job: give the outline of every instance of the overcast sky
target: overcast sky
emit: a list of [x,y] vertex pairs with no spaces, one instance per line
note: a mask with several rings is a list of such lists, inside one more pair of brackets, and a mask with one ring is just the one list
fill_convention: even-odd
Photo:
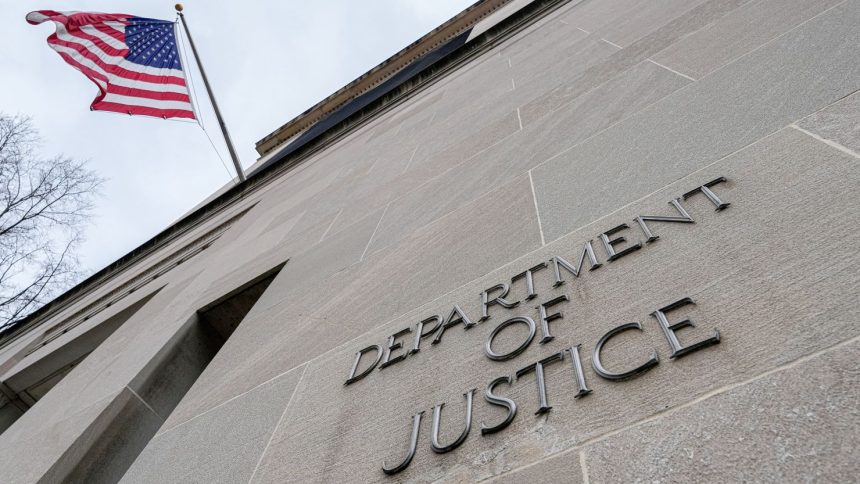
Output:
[[[31,116],[43,139],[43,155],[63,154],[90,162],[90,166],[107,179],[97,204],[97,212],[79,254],[86,273],[95,272],[155,235],[228,181],[230,176],[197,124],[92,111],[88,109],[98,89],[47,46],[45,38],[56,30],[51,22],[33,27],[23,19],[30,10],[42,9],[108,12],[174,20],[172,2],[85,0],[54,2],[1,1],[0,9],[0,112]],[[470,5],[475,0],[286,0],[263,2],[192,0],[184,2],[186,17],[243,164],[246,168],[256,160],[255,142]],[[199,96],[204,123],[229,167],[230,163],[209,104]],[[191,72],[199,92],[203,86],[196,69]]]

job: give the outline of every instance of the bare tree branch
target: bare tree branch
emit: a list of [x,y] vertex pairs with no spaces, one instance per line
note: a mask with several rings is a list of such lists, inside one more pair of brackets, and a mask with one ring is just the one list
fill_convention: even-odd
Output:
[[91,217],[93,202],[102,180],[82,162],[66,157],[41,158],[36,153],[39,141],[38,134],[28,118],[20,116],[10,116],[0,113],[0,330],[24,317],[74,282],[78,275],[78,263],[74,254],[82,239],[82,229]]

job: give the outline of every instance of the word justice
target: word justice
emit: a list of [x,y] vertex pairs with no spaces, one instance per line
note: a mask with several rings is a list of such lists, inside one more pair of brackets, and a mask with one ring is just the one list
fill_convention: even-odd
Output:
[[[484,389],[483,398],[489,405],[504,408],[507,414],[499,423],[480,423],[481,436],[501,432],[514,421],[518,411],[516,402],[495,392],[499,385],[511,386],[523,376],[534,374],[537,388],[538,406],[534,415],[540,415],[550,412],[552,408],[548,401],[545,368],[569,358],[573,371],[573,397],[578,399],[591,393],[585,374],[580,352],[582,346],[578,344],[529,364],[518,370],[512,375],[506,375],[495,378]],[[527,317],[520,316],[509,319],[499,325],[490,335],[484,348],[486,356],[493,360],[508,360],[520,354],[534,338],[536,330],[534,321]],[[689,317],[673,323],[669,321],[669,313],[684,306],[696,304],[688,296],[650,313],[656,320],[669,345],[671,358],[679,358],[720,342],[720,331],[714,328],[711,336],[686,345],[682,344],[675,332],[683,328],[695,326]],[[650,348],[650,355],[640,364],[620,371],[607,369],[602,358],[602,349],[611,339],[620,334],[631,330],[642,331],[642,325],[638,322],[630,322],[613,328],[601,336],[591,351],[591,367],[599,377],[612,381],[626,381],[642,375],[659,364],[658,351]],[[442,454],[452,451],[465,442],[471,431],[473,403],[475,387],[464,393],[466,402],[464,427],[459,436],[450,443],[440,443],[440,432],[443,404],[439,403],[433,408],[430,445],[433,452]],[[500,354],[492,349],[494,337],[505,328],[513,324],[526,324],[529,331],[521,345],[508,353]],[[408,467],[416,453],[421,423],[424,413],[423,409],[412,417],[412,425],[406,457],[391,466],[383,461],[382,470],[389,475],[399,473]],[[648,354],[648,350],[642,352]]]

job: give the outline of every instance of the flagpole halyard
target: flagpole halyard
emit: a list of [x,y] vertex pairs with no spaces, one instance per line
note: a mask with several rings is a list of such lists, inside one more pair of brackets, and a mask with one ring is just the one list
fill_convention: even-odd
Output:
[[184,17],[182,4],[176,4],[175,8],[178,14],[196,62],[201,74],[203,82],[208,94],[224,138],[233,163],[240,181],[245,181],[246,177],[240,163],[227,128],[216,101],[212,90],[200,58]]

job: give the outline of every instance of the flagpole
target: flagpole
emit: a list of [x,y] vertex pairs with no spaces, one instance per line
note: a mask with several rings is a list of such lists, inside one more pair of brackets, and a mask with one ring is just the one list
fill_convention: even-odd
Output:
[[199,69],[217,119],[225,140],[226,144],[239,179],[242,183],[246,178],[240,163],[225,123],[218,106],[195,45],[182,12],[183,8],[182,4],[176,4],[175,8],[182,23],[186,36]]

